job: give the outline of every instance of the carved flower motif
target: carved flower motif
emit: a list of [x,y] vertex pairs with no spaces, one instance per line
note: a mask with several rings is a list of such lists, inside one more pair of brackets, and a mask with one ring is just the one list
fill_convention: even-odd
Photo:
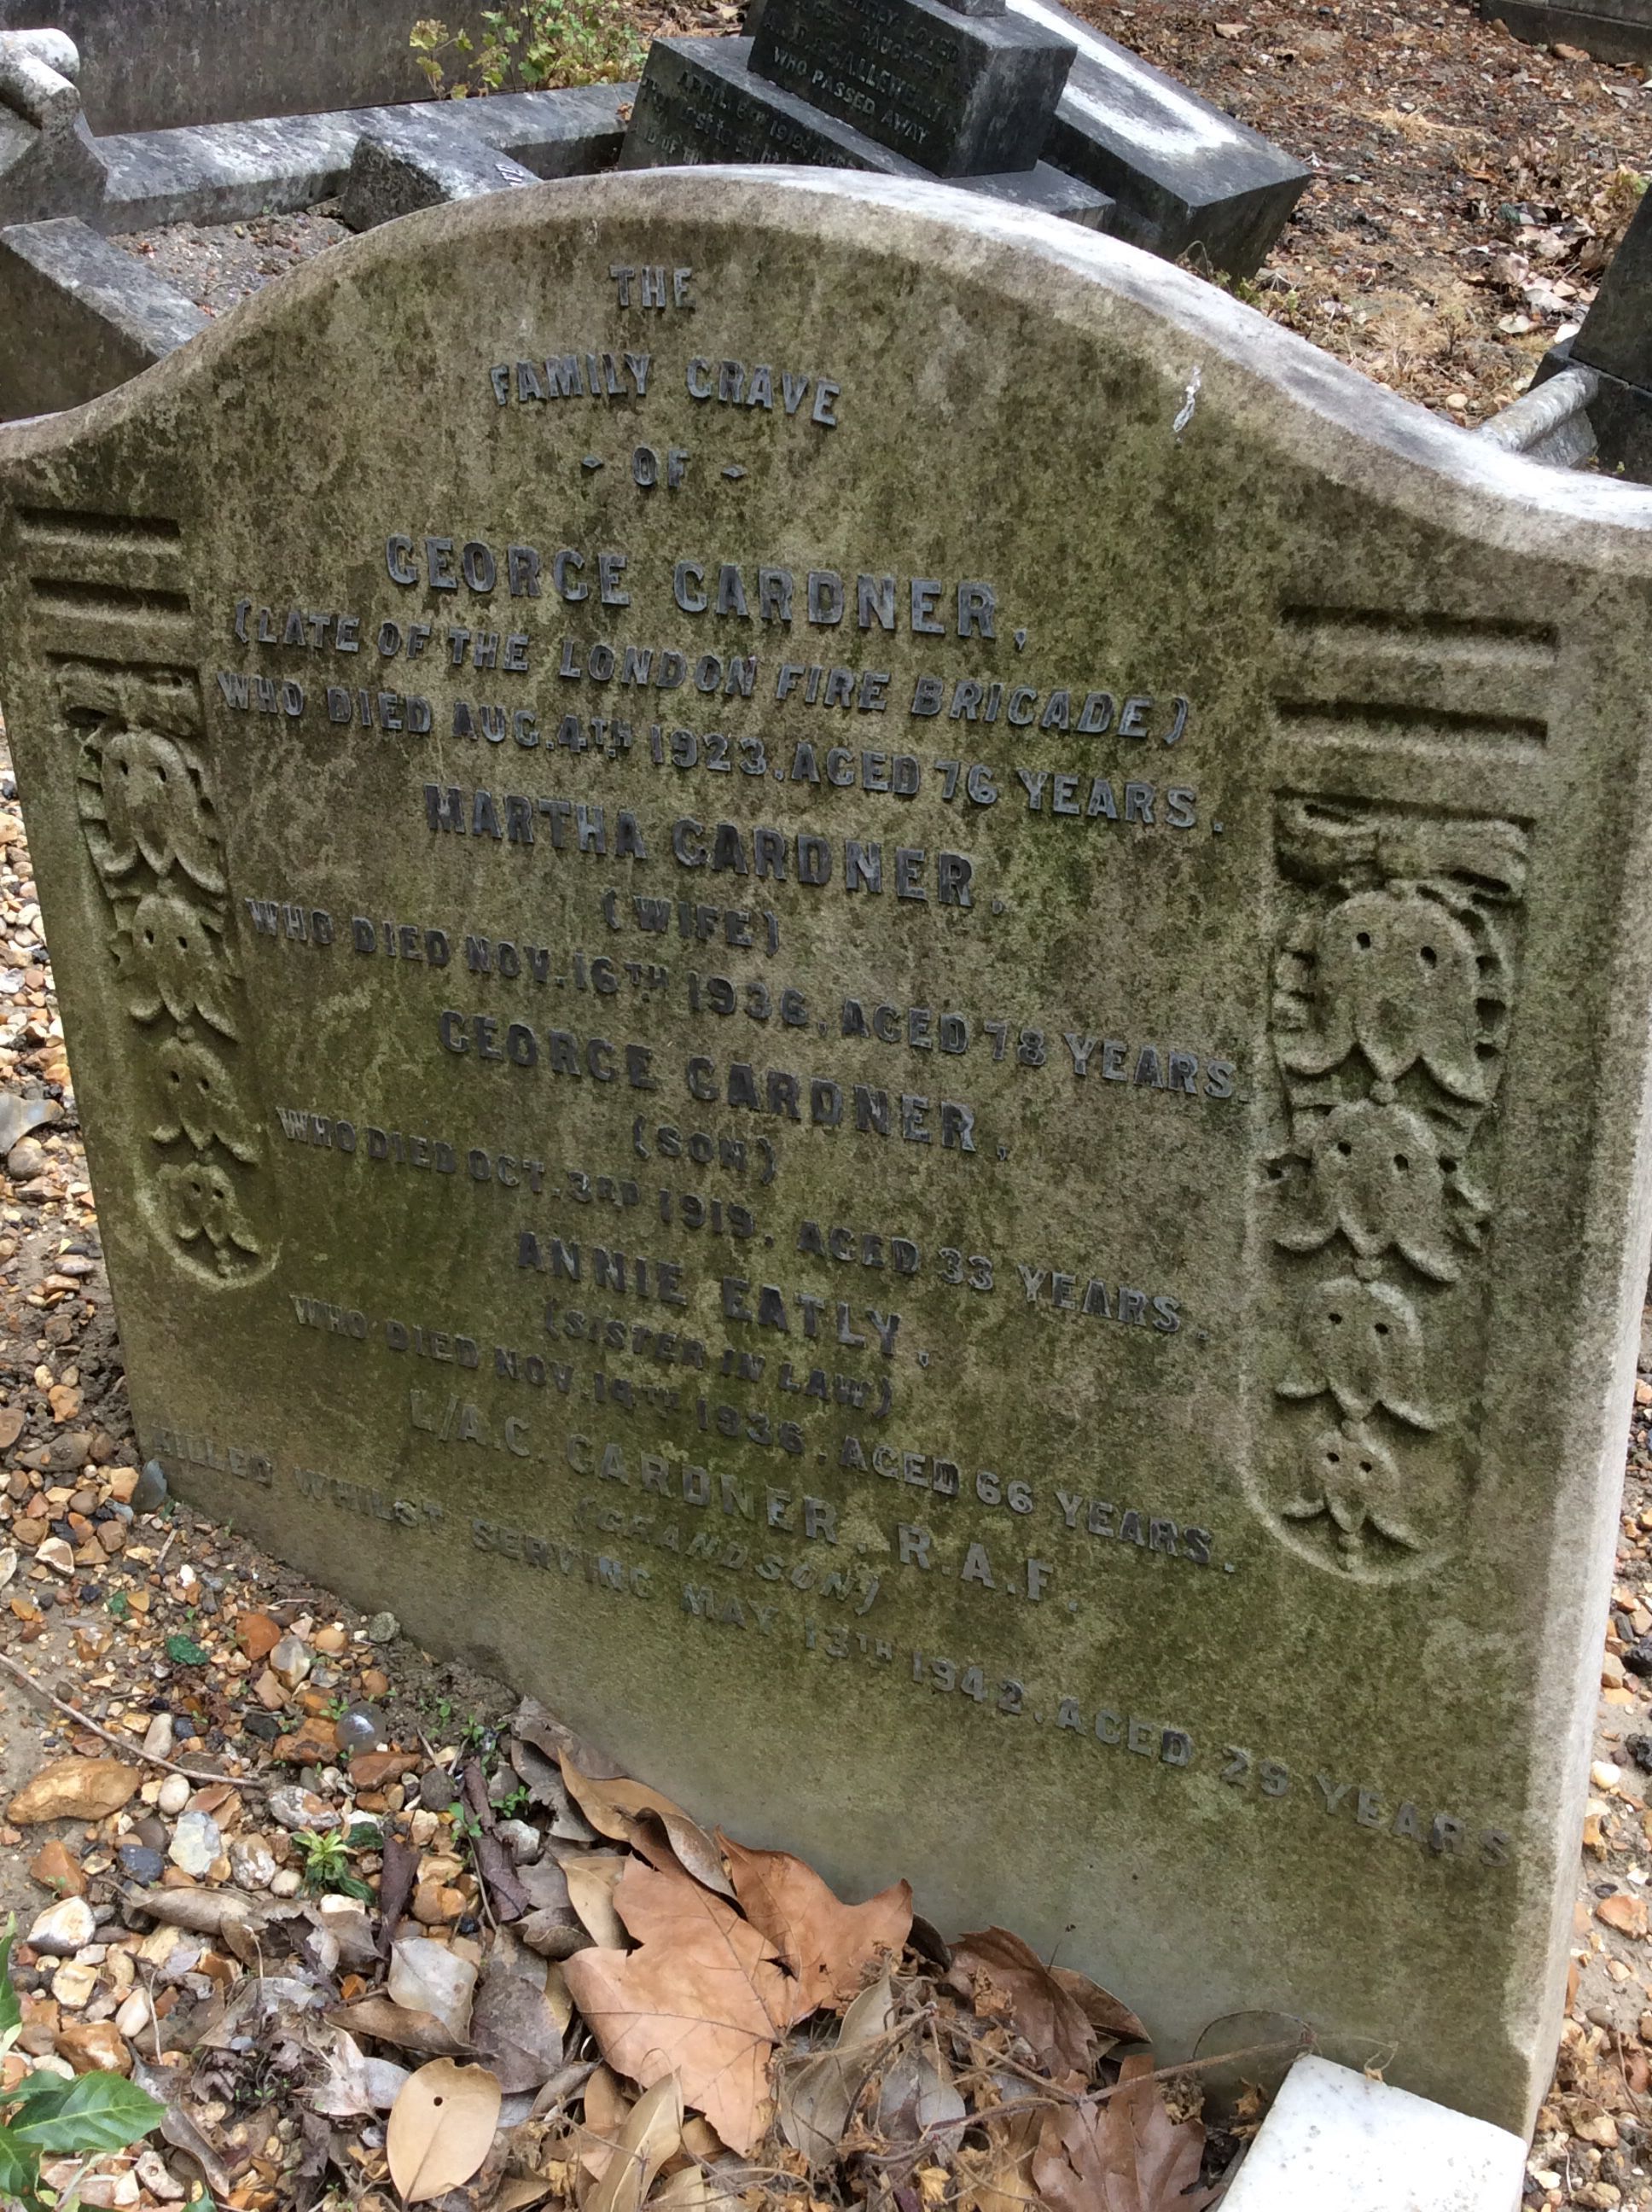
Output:
[[1470,1201],[1454,1200],[1446,1179],[1457,1167],[1454,1154],[1442,1155],[1436,1133],[1423,1117],[1400,1105],[1362,1100],[1339,1105],[1321,1121],[1309,1144],[1309,1176],[1298,1218],[1275,1231],[1275,1241],[1287,1250],[1316,1251],[1339,1231],[1361,1259],[1373,1259],[1395,1248],[1419,1271],[1444,1284],[1458,1280],[1462,1265],[1452,1242],[1453,1205],[1461,1206],[1460,1220],[1474,1221]]
[[1360,892],[1333,907],[1319,925],[1312,948],[1311,1015],[1306,1028],[1279,1038],[1282,1066],[1294,1073],[1319,1076],[1339,1066],[1357,1045],[1381,1081],[1392,1085],[1420,1061],[1442,1089],[1467,1101],[1483,1104],[1491,1096],[1490,1065],[1476,1049],[1482,1038],[1480,957],[1473,936],[1460,920],[1439,902],[1403,890]]
[[169,738],[145,727],[118,730],[101,748],[101,792],[107,848],[101,859],[108,873],[127,874],[140,856],[163,878],[176,864],[204,891],[222,894],[226,884],[208,811],[181,749]]
[[131,1013],[137,1020],[152,1021],[163,1007],[179,1022],[188,1021],[197,1013],[227,1037],[238,1035],[234,1017],[234,976],[204,915],[185,899],[164,892],[151,892],[143,898],[111,940]]
[[1411,1549],[1420,1549],[1422,1540],[1406,1520],[1400,1500],[1400,1476],[1397,1463],[1386,1445],[1363,1424],[1350,1420],[1317,1433],[1305,1443],[1299,1469],[1302,1494],[1281,1509],[1287,1518],[1306,1522],[1328,1514],[1347,1551],[1368,1524],[1393,1542]]
[[1428,1407],[1423,1382],[1424,1346],[1420,1325],[1410,1300],[1393,1285],[1340,1276],[1312,1287],[1298,1316],[1297,1353],[1288,1375],[1276,1386],[1280,1395],[1296,1399],[1333,1394],[1344,1414],[1362,1420],[1380,1405],[1412,1426],[1428,1431],[1440,1426],[1442,1416]]
[[236,1096],[228,1068],[210,1044],[197,1038],[185,1039],[174,1035],[162,1042],[156,1054],[163,1098],[163,1121],[152,1132],[155,1143],[171,1144],[183,1133],[197,1151],[205,1151],[216,1139],[245,1164],[252,1164],[258,1156],[258,1135]]
[[256,1258],[261,1249],[244,1214],[228,1174],[220,1167],[197,1162],[161,1169],[157,1179],[168,1224],[173,1234],[187,1247],[206,1240],[222,1272],[228,1272],[234,1262],[233,1247]]

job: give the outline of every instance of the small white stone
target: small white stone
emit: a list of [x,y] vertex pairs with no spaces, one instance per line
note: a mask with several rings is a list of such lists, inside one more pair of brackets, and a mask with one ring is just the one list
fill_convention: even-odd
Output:
[[498,1823],[495,1832],[516,1864],[530,1863],[538,1859],[541,1851],[543,1839],[539,1831],[528,1823],[513,1819]]
[[197,1877],[205,1875],[222,1852],[222,1838],[216,1824],[207,1814],[191,1810],[180,1815],[167,1853],[173,1864],[185,1872]]
[[60,1966],[52,1978],[52,1994],[60,2006],[66,2010],[78,2011],[88,2002],[96,1986],[97,1968],[72,1960]]
[[191,1785],[183,1775],[167,1775],[163,1780],[156,1799],[157,1809],[164,1815],[169,1817],[180,1814],[187,1804],[191,1793]]
[[[143,1741],[142,1750],[149,1758],[166,1759],[171,1756],[174,1742],[174,1726],[172,1715],[163,1712],[155,1716],[149,1723]],[[167,1777],[169,1780],[179,1778]]]
[[270,1885],[271,1893],[277,1897],[288,1898],[296,1895],[301,1885],[301,1876],[296,1869],[287,1868],[276,1872]]
[[52,1535],[45,1540],[36,1547],[35,1557],[38,1561],[65,1577],[72,1576],[75,1570],[74,1554],[71,1547],[65,1540]]
[[121,2033],[130,2039],[136,2039],[148,2027],[152,2015],[152,2008],[147,1990],[140,1987],[134,1990],[115,2014],[115,2023]]
[[186,2186],[174,2177],[158,2153],[152,2149],[146,2149],[137,2158],[135,2171],[140,2185],[159,2201],[179,2203],[187,2197]]
[[34,1950],[52,1957],[69,1958],[91,1942],[95,1929],[95,1916],[90,1905],[82,1897],[70,1895],[40,1912],[31,1928],[27,1941]]
[[1616,1788],[1622,1778],[1622,1768],[1609,1761],[1594,1761],[1590,1769],[1592,1784],[1598,1790],[1609,1791]]
[[284,1784],[270,1792],[267,1807],[272,1817],[289,1831],[309,1829],[320,1833],[340,1826],[340,1813],[296,1784]]
[[258,1891],[269,1888],[276,1873],[276,1863],[271,1851],[260,1837],[233,1838],[228,1847],[233,1880],[240,1887]]

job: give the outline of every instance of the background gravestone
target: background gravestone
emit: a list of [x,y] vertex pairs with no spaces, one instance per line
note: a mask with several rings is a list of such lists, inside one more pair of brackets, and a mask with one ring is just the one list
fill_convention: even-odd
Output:
[[[961,8],[955,0],[751,0],[742,37],[655,40],[650,48],[621,161],[629,168],[709,161],[813,162],[899,176],[932,173],[1118,234],[1158,254],[1242,277],[1255,273],[1311,175],[1303,165],[1052,0],[998,0],[997,6]],[[1003,99],[993,73],[1011,80],[1018,98]]]
[[909,1871],[938,1921],[1014,1923],[1138,2002],[1170,2052],[1237,2012],[1305,2017],[1330,2050],[1509,2127],[1527,2122],[1552,2057],[1645,1231],[1649,877],[1642,729],[1652,503],[1639,489],[1546,473],[1442,426],[1193,279],[1113,244],[941,187],[795,172],[631,176],[522,191],[409,218],[312,267],[86,412],[0,434],[0,671],[143,1438],[180,1490],[435,1646],[465,1645],[704,1814],[805,1852],[855,1893]]

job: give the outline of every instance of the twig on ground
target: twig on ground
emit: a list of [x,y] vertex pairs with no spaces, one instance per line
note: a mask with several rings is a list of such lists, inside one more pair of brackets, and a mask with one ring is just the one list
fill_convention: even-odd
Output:
[[147,1753],[128,1738],[118,1737],[82,1711],[79,1707],[52,1692],[9,1656],[0,1651],[0,1666],[36,1696],[74,1719],[77,1723],[111,1745],[124,1756],[133,1758],[185,1778],[198,1786],[226,1786],[265,1791],[275,1785],[256,1778],[213,1774],[185,1768],[165,1758]]

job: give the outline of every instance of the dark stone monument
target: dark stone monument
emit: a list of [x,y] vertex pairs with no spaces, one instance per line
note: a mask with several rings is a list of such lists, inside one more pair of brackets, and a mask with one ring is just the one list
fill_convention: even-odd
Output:
[[1536,387],[1570,367],[1588,369],[1596,380],[1588,407],[1601,469],[1645,482],[1652,479],[1652,209],[1643,198],[1614,257],[1601,276],[1594,301],[1576,335],[1549,349],[1533,382]]
[[753,43],[750,69],[917,161],[932,173],[947,177],[1025,170],[1038,160],[1075,51],[1070,41],[1019,13],[963,15],[946,0],[768,0]]
[[799,162],[865,169],[892,176],[932,175],[1109,230],[1153,252],[1242,276],[1258,267],[1308,182],[1307,167],[1049,0],[753,0],[744,38],[658,40],[650,51],[620,166],[629,168],[702,162]]
[[[864,170],[893,178],[920,179],[931,174],[908,155],[893,150],[847,122],[757,76],[750,66],[750,38],[658,40],[652,47],[619,166],[636,168],[714,162],[807,165]],[[949,180],[971,191],[1031,206],[1096,229],[1110,229],[1114,204],[1108,194],[1042,161],[1006,173],[957,176]]]

